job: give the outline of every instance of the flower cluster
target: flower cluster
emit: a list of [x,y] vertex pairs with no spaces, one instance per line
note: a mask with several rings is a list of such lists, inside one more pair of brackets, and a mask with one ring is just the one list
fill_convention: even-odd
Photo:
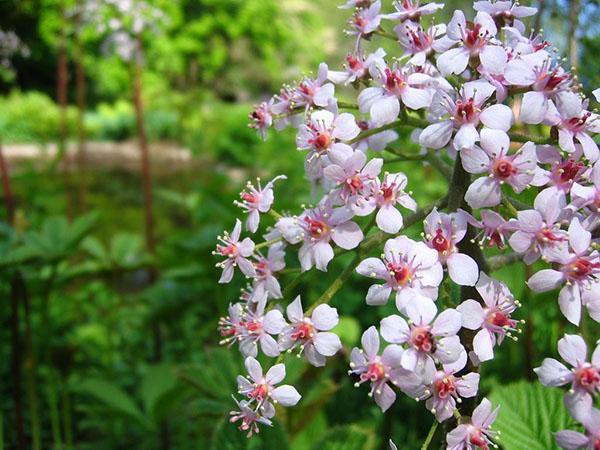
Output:
[[[237,204],[247,216],[246,230],[256,234],[263,214],[275,219],[260,244],[241,236],[241,221],[237,221],[233,232],[222,236],[214,254],[224,258],[216,265],[223,269],[220,282],[229,283],[237,267],[251,283],[220,324],[223,343],[238,343],[244,356],[253,357],[260,351],[283,364],[283,352],[296,351],[312,365],[322,366],[343,347],[334,330],[338,322],[337,310],[327,304],[353,272],[375,280],[365,295],[367,305],[385,305],[392,294],[397,311],[363,333],[360,348],[347,349],[351,356],[349,375],[356,378],[356,387],[369,382],[369,394],[384,412],[395,402],[397,390],[425,404],[439,422],[448,421],[455,428],[447,434],[447,449],[487,449],[499,435],[489,427],[499,411],[485,398],[475,410],[461,410],[462,399],[476,397],[479,390],[478,366],[490,360],[506,338],[517,341],[522,321],[516,318],[520,304],[506,284],[491,275],[500,265],[523,260],[533,272],[526,285],[536,293],[557,290],[558,306],[568,321],[577,326],[586,307],[592,319],[600,322],[600,254],[597,247],[600,224],[600,152],[593,136],[600,132],[600,117],[592,111],[572,72],[563,68],[543,36],[527,30],[522,20],[537,11],[510,1],[476,1],[472,18],[457,9],[448,24],[436,23],[432,15],[444,5],[407,0],[393,2],[393,11],[384,12],[381,0],[349,0],[341,7],[353,10],[347,33],[356,40],[341,69],[333,70],[321,62],[316,77],[307,76],[257,106],[250,115],[251,125],[264,140],[272,129],[295,128],[297,149],[303,153],[306,177],[318,195],[313,205],[302,205],[295,215],[273,211],[275,179],[263,186],[248,184]],[[587,435],[559,432],[556,440],[566,448],[596,448],[598,414],[590,401],[599,392],[598,349],[587,363],[583,338],[567,336],[558,344],[562,357],[575,368],[572,372],[556,360],[548,360],[536,371],[545,385],[573,384],[566,400],[573,417],[586,427]],[[327,271],[336,255],[354,250],[358,256],[306,313],[298,295],[293,302],[279,284],[284,271]],[[425,160],[450,182],[448,197],[419,209],[408,188],[410,181],[404,172],[384,169],[385,164],[405,160]],[[251,398],[238,402],[244,430],[257,431],[257,423],[269,425],[275,411],[269,401]],[[253,382],[245,381],[240,393],[268,392],[275,401],[277,389],[257,369]],[[392,144],[400,138],[396,130],[408,127],[421,153],[407,155]],[[370,43],[378,35],[396,42],[398,55],[390,55]],[[424,221],[420,240],[405,236],[404,229]],[[545,136],[528,136],[522,131],[524,125],[541,129]],[[285,269],[287,254],[297,255],[297,267]],[[286,301],[286,319],[275,301]],[[538,259],[546,266],[541,271],[532,266]],[[459,297],[452,285],[465,287]],[[368,255],[382,245],[379,257]]]

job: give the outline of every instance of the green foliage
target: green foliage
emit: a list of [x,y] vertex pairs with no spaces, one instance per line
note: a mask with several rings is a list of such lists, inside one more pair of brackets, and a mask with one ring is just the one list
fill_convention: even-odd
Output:
[[[42,93],[33,91],[24,93],[15,90],[5,97],[0,97],[0,134],[4,142],[37,142],[46,143],[58,139],[59,134],[60,112],[58,107],[51,98]],[[74,107],[69,107],[67,116],[69,129],[75,130],[76,114]]]
[[231,423],[227,419],[220,422],[216,430],[212,441],[211,450],[287,450],[289,446],[287,435],[283,431],[282,426],[279,422],[275,421],[272,427],[263,427],[260,432],[251,439],[247,438],[244,433],[238,430],[235,425]]
[[532,450],[553,450],[558,448],[554,441],[553,433],[574,426],[563,403],[563,394],[561,390],[544,387],[539,382],[531,383],[523,381],[513,384],[496,388],[489,397],[495,406],[500,404],[500,413],[493,427],[501,432],[500,443],[505,450],[521,450],[525,448]]
[[355,425],[343,426],[333,428],[328,431],[312,446],[312,450],[373,450],[376,446],[376,440],[372,431],[364,429]]

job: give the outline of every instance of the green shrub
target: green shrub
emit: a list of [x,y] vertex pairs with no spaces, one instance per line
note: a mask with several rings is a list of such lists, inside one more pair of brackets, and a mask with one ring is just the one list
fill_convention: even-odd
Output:
[[[44,93],[33,91],[25,93],[15,90],[5,97],[0,97],[0,131],[4,142],[40,142],[44,143],[55,140],[59,137],[60,110],[56,103]],[[75,130],[76,122],[76,110],[72,107],[68,107],[68,124],[70,133]]]

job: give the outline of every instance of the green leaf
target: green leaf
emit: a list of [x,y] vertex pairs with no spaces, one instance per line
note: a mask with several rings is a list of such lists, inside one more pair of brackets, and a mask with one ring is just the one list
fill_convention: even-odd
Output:
[[274,420],[272,427],[260,424],[259,425],[260,432],[252,436],[250,439],[246,437],[246,432],[238,430],[239,423],[231,423],[226,419],[217,426],[213,437],[211,449],[214,450],[289,450],[289,440],[281,424]]
[[376,444],[376,439],[372,432],[355,425],[334,427],[320,437],[320,439],[312,446],[312,450],[371,450],[375,448]]
[[352,347],[356,345],[360,339],[361,333],[361,328],[359,323],[357,319],[349,316],[345,316],[340,318],[338,325],[334,328],[334,332],[339,336],[343,344],[348,347]]
[[147,422],[145,417],[137,405],[132,397],[127,394],[124,390],[115,384],[106,381],[101,379],[89,379],[78,383],[74,386],[74,390],[81,393],[86,394],[98,400],[110,409],[125,416],[133,419],[142,425],[146,426]]
[[160,415],[157,407],[161,404],[161,400],[172,393],[177,388],[177,380],[175,368],[166,364],[162,364],[148,368],[141,385],[140,392],[141,397],[147,416],[153,418],[155,423],[159,422],[155,419]]
[[493,427],[501,432],[500,443],[505,450],[521,450],[525,448],[529,450],[553,450],[558,448],[554,441],[553,433],[568,428],[571,421],[563,403],[563,394],[561,390],[544,387],[539,383],[529,383],[524,381],[495,389],[490,396],[490,400],[495,406],[500,405],[500,413]]

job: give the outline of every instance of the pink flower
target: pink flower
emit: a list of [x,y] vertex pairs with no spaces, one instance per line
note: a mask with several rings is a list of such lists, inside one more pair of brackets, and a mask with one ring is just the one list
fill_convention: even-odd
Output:
[[563,386],[570,383],[571,387],[565,399],[566,404],[574,418],[579,421],[584,421],[592,407],[593,399],[600,391],[600,344],[593,353],[591,362],[587,362],[587,346],[582,336],[565,334],[558,342],[558,351],[563,360],[567,362],[574,369],[569,369],[562,363],[552,358],[545,358],[541,366],[534,369],[543,385],[554,387]]
[[273,118],[271,112],[271,108],[275,99],[271,99],[267,104],[267,102],[263,102],[256,106],[254,110],[250,113],[249,117],[252,122],[249,127],[256,129],[258,133],[265,141],[267,137],[267,130],[272,126],[273,122]]
[[446,309],[436,317],[437,309],[432,302],[414,302],[405,307],[409,322],[397,315],[388,316],[381,321],[381,335],[388,342],[395,344],[407,344],[408,347],[403,354],[401,360],[402,367],[408,370],[415,371],[421,376],[435,372],[435,361],[439,361],[448,368],[453,368],[451,363],[457,363],[465,352],[457,334],[461,327],[461,317],[459,312],[454,309]]
[[338,188],[335,192],[335,196],[339,196],[343,204],[349,207],[358,215],[364,215],[360,213],[366,202],[365,196],[369,195],[372,189],[372,185],[375,181],[381,170],[383,163],[383,159],[379,158],[374,158],[367,162],[366,154],[359,150],[355,150],[349,157],[340,160],[335,152],[330,155],[331,164],[324,168],[324,176],[335,183]]
[[479,381],[480,377],[478,373],[471,373],[461,376],[454,376],[455,370],[438,370],[430,377],[425,381],[426,389],[418,400],[422,400],[427,399],[426,404],[427,409],[436,415],[437,421],[442,422],[452,417],[457,403],[461,403],[463,398],[469,398],[473,397],[477,394],[479,387]]
[[365,205],[365,212],[358,214],[369,213],[376,207],[380,208],[376,216],[376,223],[379,228],[386,233],[395,234],[403,227],[403,219],[401,214],[395,206],[398,204],[414,212],[417,208],[417,205],[410,195],[404,191],[408,180],[405,174],[401,173],[397,173],[391,174],[386,172],[382,182],[377,178],[371,186],[372,190],[369,205]]
[[503,283],[488,277],[485,273],[481,272],[476,288],[483,301],[484,305],[475,300],[469,299],[460,304],[457,308],[462,317],[462,327],[472,330],[479,330],[473,340],[473,350],[477,358],[481,362],[493,359],[494,355],[493,349],[496,344],[500,345],[506,336],[512,337],[511,332],[517,331],[518,322],[512,319],[511,315],[518,305],[508,287]]
[[451,214],[439,213],[435,207],[424,221],[425,225],[425,241],[428,246],[438,252],[439,262],[447,267],[450,278],[456,283],[460,285],[473,286],[476,284],[479,274],[479,270],[476,262],[468,255],[459,252],[457,245],[465,236],[467,229],[467,214],[463,211],[459,211]]
[[306,160],[310,163],[315,159],[328,155],[329,152],[335,152],[339,153],[338,160],[348,156],[352,153],[352,148],[342,141],[349,141],[356,137],[360,132],[353,115],[349,113],[344,113],[337,115],[330,111],[326,110],[320,110],[311,114],[309,122],[300,126],[296,140],[297,147],[302,150],[310,150]]
[[490,401],[485,397],[474,410],[471,418],[471,422],[467,424],[461,424],[447,434],[446,438],[447,442],[446,450],[474,450],[479,449],[488,450],[490,445],[495,446],[492,439],[496,437],[497,433],[491,429],[491,425],[497,418],[499,407],[492,411],[492,406]]
[[276,130],[281,130],[290,125],[295,126],[299,126],[303,118],[303,114],[294,114],[296,90],[290,86],[285,86],[279,91],[281,92],[273,97],[274,102],[271,108],[272,114],[276,114],[280,116],[276,118],[275,126]]
[[256,356],[258,344],[260,343],[261,349],[265,355],[272,357],[278,356],[280,352],[276,340],[270,335],[277,335],[281,333],[286,324],[282,314],[279,310],[275,309],[269,311],[265,314],[264,310],[266,303],[266,295],[255,303],[249,303],[246,308],[234,305],[229,308],[229,317],[220,320],[219,325],[222,335],[226,337],[219,343],[224,344],[232,344],[239,341],[240,351],[245,356]]
[[406,63],[418,66],[423,65],[426,61],[427,57],[432,54],[437,47],[434,43],[438,37],[445,33],[445,25],[431,25],[426,31],[420,24],[410,21],[405,21],[394,28],[400,43],[405,48],[405,55],[413,56]]
[[285,257],[284,244],[278,243],[269,247],[266,258],[260,253],[255,257],[256,261],[254,264],[256,275],[253,284],[253,301],[262,298],[265,294],[271,298],[282,298],[281,288],[275,274],[285,268]]
[[401,236],[397,238],[388,240],[385,245],[382,259],[370,257],[362,261],[356,269],[359,274],[373,278],[384,280],[384,284],[374,284],[369,288],[366,299],[368,305],[381,305],[387,303],[389,297],[392,292],[396,290],[396,304],[399,311],[405,312],[408,305],[414,302],[424,302],[431,303],[437,298],[439,286],[443,278],[443,270],[435,251],[427,247],[424,243],[416,242],[405,236]]
[[258,424],[262,424],[268,426],[272,426],[272,421],[262,415],[259,411],[259,406],[254,409],[250,406],[250,403],[244,400],[240,401],[234,399],[240,411],[230,411],[230,422],[232,423],[241,420],[241,424],[239,427],[240,431],[248,432],[246,436],[249,438],[254,434],[259,433],[259,429]]
[[367,75],[370,66],[375,63],[385,64],[383,59],[387,53],[381,48],[372,53],[365,58],[360,54],[354,55],[349,53],[346,58],[347,63],[344,67],[345,71],[328,71],[328,79],[332,81],[335,84],[349,84],[361,79]]
[[374,80],[380,86],[369,87],[363,90],[358,97],[359,110],[363,113],[370,113],[371,118],[377,126],[388,124],[396,120],[400,112],[400,100],[407,107],[415,110],[427,107],[431,104],[431,95],[427,90],[414,87],[416,85],[422,85],[431,81],[430,76],[418,73],[409,73],[395,64],[391,69],[383,64],[375,62],[369,69]]
[[550,108],[548,115],[548,121],[552,124],[558,126],[559,140],[559,144],[562,149],[570,153],[576,152],[575,140],[581,144],[584,154],[589,160],[593,162],[597,160],[600,152],[597,145],[589,134],[592,133],[600,133],[600,121],[598,115],[586,110],[587,102],[584,102],[578,94],[569,91],[560,93],[556,99],[556,108]]
[[465,71],[470,59],[479,57],[483,66],[494,65],[497,59],[502,56],[503,49],[499,46],[491,45],[497,32],[497,29],[493,19],[485,12],[478,12],[472,24],[467,24],[463,11],[455,10],[452,18],[447,27],[446,36],[455,42],[460,44],[459,46],[446,51],[439,56],[437,61],[437,65],[443,76],[454,74],[460,74]]
[[297,219],[297,224],[302,230],[303,245],[299,250],[299,257],[302,271],[308,271],[314,264],[318,270],[326,271],[328,264],[334,256],[333,249],[330,243],[331,240],[341,248],[349,250],[358,246],[365,236],[358,225],[351,220],[353,214],[348,208],[342,207],[334,209],[331,205],[331,201],[326,197],[316,208],[307,210]]
[[362,8],[356,11],[349,23],[352,29],[348,31],[348,35],[356,35],[360,43],[360,39],[374,32],[380,25],[381,21],[381,17],[379,13],[381,8],[381,1],[377,0],[369,6],[365,8]]
[[260,213],[265,213],[269,211],[274,201],[273,188],[274,182],[281,179],[284,180],[288,178],[284,175],[279,175],[269,182],[262,188],[260,182],[260,178],[257,178],[257,188],[249,181],[247,182],[246,189],[240,193],[241,202],[235,202],[236,205],[243,209],[248,213],[248,217],[246,221],[246,228],[253,234],[258,228],[260,220]]
[[453,145],[456,150],[461,150],[465,148],[471,148],[479,139],[479,134],[476,127],[482,122],[488,128],[505,131],[509,130],[513,122],[512,110],[507,105],[497,104],[484,108],[485,103],[495,90],[494,86],[484,81],[479,80],[465,83],[462,88],[456,100],[442,90],[438,90],[434,95],[431,103],[430,112],[433,123],[424,129],[419,138],[420,144],[427,148],[440,149],[447,145],[451,138],[454,128],[458,130],[454,138]]
[[462,164],[466,171],[474,174],[485,173],[489,176],[477,178],[469,187],[464,198],[472,208],[492,207],[500,204],[502,197],[501,185],[506,183],[512,187],[515,192],[520,193],[528,186],[534,178],[535,170],[537,166],[536,147],[532,142],[528,142],[519,149],[516,153],[509,155],[510,139],[506,133],[500,130],[485,129],[481,130],[481,149],[477,146],[463,149],[461,153]]
[[554,65],[552,58],[546,51],[539,51],[534,53],[525,54],[513,59],[507,64],[504,76],[509,83],[516,86],[530,86],[531,90],[525,93],[522,100],[519,118],[521,122],[531,124],[539,124],[545,119],[549,109],[549,99],[559,93],[569,89],[572,82],[570,74],[558,65]]
[[419,0],[395,0],[393,4],[396,12],[381,16],[386,19],[403,21],[410,20],[415,22],[419,21],[422,15],[428,15],[433,14],[444,7],[444,4],[431,2],[420,6]]
[[249,379],[242,376],[237,376],[238,392],[243,395],[248,399],[249,404],[256,402],[256,405],[263,415],[267,417],[273,417],[275,410],[273,403],[277,403],[283,406],[288,407],[296,405],[301,397],[295,388],[290,385],[284,385],[276,387],[286,376],[285,364],[277,364],[271,367],[264,376],[259,362],[254,357],[247,357],[245,360],[245,365],[249,375]]
[[474,227],[483,230],[476,235],[475,239],[479,239],[479,244],[482,249],[484,244],[487,240],[489,248],[495,246],[500,249],[504,248],[506,240],[512,232],[516,231],[518,228],[514,221],[507,221],[499,214],[491,210],[481,210],[480,214],[481,218],[481,221],[477,220],[472,216],[468,217],[468,222]]
[[254,277],[256,274],[252,263],[248,258],[252,255],[255,245],[253,241],[249,238],[245,238],[240,242],[239,240],[241,232],[241,222],[236,218],[236,223],[231,234],[225,231],[223,236],[218,236],[218,240],[223,243],[216,246],[216,251],[213,251],[213,255],[218,255],[226,257],[224,261],[217,263],[217,267],[223,268],[223,272],[218,283],[229,283],[233,276],[234,269],[237,265],[243,273],[248,277]]
[[518,228],[509,239],[509,244],[517,253],[524,254],[523,261],[528,265],[530,265],[553,248],[562,245],[567,238],[566,234],[556,222],[561,211],[560,197],[553,195],[548,195],[544,196],[538,195],[534,203],[535,209],[519,211],[515,223]]
[[600,164],[596,163],[591,173],[589,181],[593,184],[589,186],[584,186],[578,183],[573,183],[571,190],[571,200],[573,205],[578,209],[587,209],[588,216],[585,222],[591,223],[598,223],[600,216]]
[[397,396],[388,383],[402,387],[408,384],[420,384],[420,379],[413,373],[401,367],[401,358],[404,351],[399,345],[388,345],[384,350],[381,356],[378,355],[380,344],[379,335],[375,327],[373,325],[363,333],[361,340],[363,349],[352,348],[349,374],[359,375],[359,381],[354,385],[358,387],[361,383],[371,382],[371,390],[368,396],[372,396],[379,407],[384,413],[394,402]]
[[559,305],[562,313],[572,324],[579,325],[581,315],[582,295],[585,290],[590,289],[592,285],[600,282],[600,255],[597,250],[593,250],[591,246],[591,233],[581,226],[579,219],[575,218],[571,222],[569,229],[569,245],[571,252],[565,245],[548,252],[547,260],[560,264],[559,270],[549,269],[540,270],[531,277],[527,283],[530,288],[538,293],[552,290],[565,283],[559,294]]
[[515,18],[529,17],[536,14],[538,8],[522,6],[517,2],[513,2],[510,0],[482,0],[474,2],[473,8],[477,11],[481,11],[487,13],[500,24],[504,23],[511,26],[515,21]]
[[295,87],[291,100],[293,107],[304,106],[307,108],[314,105],[316,106],[325,107],[334,99],[335,86],[330,83],[325,83],[328,75],[328,65],[322,62],[319,66],[317,77],[316,79],[306,78]]
[[572,450],[583,449],[596,450],[600,449],[600,410],[592,408],[587,419],[582,421],[586,431],[585,434],[570,430],[565,430],[555,433],[555,438],[558,445],[565,450]]
[[353,9],[357,8],[362,9],[368,8],[373,2],[373,0],[347,0],[345,4],[339,6],[339,8],[344,9]]
[[300,296],[298,296],[293,302],[289,304],[286,310],[290,324],[284,328],[279,337],[279,345],[282,351],[290,350],[296,347],[300,347],[300,352],[304,354],[309,363],[317,367],[325,365],[326,358],[335,355],[342,347],[339,337],[335,333],[328,331],[335,327],[339,321],[337,310],[325,304],[321,304],[315,308],[310,318],[304,316]]
[[551,186],[545,190],[550,190],[554,193],[547,195],[559,195],[564,202],[565,194],[569,193],[573,184],[582,181],[585,177],[588,168],[583,161],[579,161],[580,157],[580,152],[569,155],[568,159],[563,159],[558,149],[552,146],[538,146],[537,152],[538,156],[538,161],[543,164],[551,164],[550,170],[546,171],[539,169],[534,180],[531,184],[537,186]]

